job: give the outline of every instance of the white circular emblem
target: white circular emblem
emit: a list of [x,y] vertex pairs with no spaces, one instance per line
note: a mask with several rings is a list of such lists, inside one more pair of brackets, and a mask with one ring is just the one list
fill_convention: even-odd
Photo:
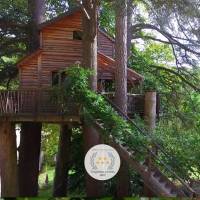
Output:
[[100,180],[106,180],[110,179],[116,175],[119,170],[120,166],[120,158],[118,152],[112,147],[108,145],[100,144],[95,146],[94,146],[86,153],[84,164],[85,164],[85,168],[88,174],[95,179]]

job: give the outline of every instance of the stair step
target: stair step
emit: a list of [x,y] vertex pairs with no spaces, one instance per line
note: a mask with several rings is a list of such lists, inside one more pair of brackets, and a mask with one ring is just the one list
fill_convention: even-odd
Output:
[[[145,176],[150,176],[149,181],[150,184],[156,184],[151,186],[154,191],[155,186],[160,188],[154,192],[159,194],[156,195],[165,194],[168,196],[172,196],[175,197],[180,195],[182,193],[187,193],[186,191],[182,192],[177,189],[175,184],[168,179],[157,167],[157,166],[152,165],[150,167],[147,161],[147,164],[144,159],[142,163],[134,159],[135,152],[132,148],[128,147],[126,143],[125,142],[115,138],[115,136],[111,135],[110,135],[109,139],[113,140],[114,144],[118,145],[117,147],[122,150],[122,154],[124,154],[128,161],[140,174],[146,178]],[[99,118],[97,121],[97,127],[100,128],[104,129],[104,124]],[[133,159],[134,161],[132,164],[129,159]],[[189,196],[190,195],[186,194],[185,196]],[[134,163],[134,162],[139,162],[135,164]],[[126,157],[128,157],[127,154],[129,155],[129,158]],[[143,173],[144,171],[148,173]]]

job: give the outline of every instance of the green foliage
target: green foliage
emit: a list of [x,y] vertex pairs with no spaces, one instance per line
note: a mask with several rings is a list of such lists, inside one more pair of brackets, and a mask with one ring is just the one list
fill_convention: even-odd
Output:
[[[44,198],[51,197],[52,195],[52,191],[53,183],[55,172],[55,168],[53,167],[46,167],[44,171],[39,175],[39,197]],[[45,183],[46,177],[48,174],[48,181],[49,181],[48,185]]]
[[89,75],[91,75],[91,71],[89,71],[81,67],[73,66],[66,70],[67,78],[63,85],[60,89],[56,88],[55,93],[56,96],[60,96],[61,93],[64,97],[64,104],[69,98],[69,96],[73,98],[73,101],[82,105],[83,109],[83,114],[87,119],[88,123],[91,123],[92,121],[97,119],[103,122],[104,131],[102,132],[106,139],[110,134],[119,140],[119,142],[127,145],[131,148],[135,150],[138,156],[143,156],[147,153],[143,146],[147,145],[147,139],[142,135],[138,133],[135,127],[128,123],[115,112],[111,105],[108,104],[102,95],[98,95],[89,88],[88,79]]
[[43,126],[42,137],[42,150],[44,153],[44,161],[45,165],[52,166],[55,164],[54,158],[57,153],[58,149],[59,134],[60,130],[60,129],[58,125],[50,124],[46,124]]
[[[166,157],[159,153],[158,156],[166,163],[173,167],[174,170],[183,178],[187,179],[186,174],[193,175],[199,171],[199,145],[200,140],[198,132],[193,129],[186,129],[184,130],[181,124],[181,120],[175,122],[175,118],[177,120],[176,116],[172,119],[167,120],[164,118],[164,123],[159,125],[155,135],[151,138],[147,136],[146,137],[137,131],[135,127],[125,121],[115,111],[103,97],[90,90],[88,83],[88,78],[91,74],[91,72],[83,68],[75,66],[72,66],[66,70],[67,78],[63,85],[63,87],[55,90],[55,95],[60,96],[60,94],[64,95],[64,104],[69,98],[69,96],[72,97],[73,101],[82,105],[83,109],[82,109],[84,117],[86,118],[88,123],[92,123],[96,119],[102,123],[103,123],[104,131],[102,132],[105,139],[110,135],[114,136],[115,139],[122,144],[124,144],[129,147],[135,151],[138,159],[144,159],[147,152],[144,146],[148,147],[148,146],[152,141],[152,139],[162,144],[163,149],[167,151],[172,157],[177,159],[176,163],[172,162],[172,160]],[[181,110],[186,112],[186,110],[190,108],[183,102],[184,98],[180,98],[180,102],[176,102],[177,104],[182,106]],[[177,169],[177,164],[179,163],[181,170]],[[194,95],[194,99],[198,101],[200,100]],[[176,130],[175,128],[174,124],[177,124]],[[192,154],[192,150],[194,150],[194,155]],[[169,109],[173,109],[170,106]],[[195,148],[192,148],[194,144]],[[167,105],[167,102],[164,103]],[[191,151],[187,149],[191,149]]]
[[178,171],[177,172],[183,179],[187,179],[186,173],[190,178],[194,178],[198,180],[199,180],[200,176],[200,162],[199,164],[200,156],[200,137],[199,132],[196,131],[194,127],[189,129],[185,130],[182,128],[180,120],[173,118],[173,121],[167,122],[165,121],[167,120],[161,120],[158,125],[156,129],[155,135],[162,145],[167,152],[171,155],[173,155],[173,159],[171,160],[165,158],[164,156],[160,155],[162,160],[163,161],[170,166],[177,168],[178,165],[179,167]]
[[135,70],[140,73],[145,77],[144,86],[144,90],[155,90],[159,92],[169,92],[180,86],[182,82],[177,76],[173,74],[168,72],[167,70],[163,70],[163,68],[165,69],[169,68],[175,71],[176,71],[176,68],[167,66],[174,61],[174,59],[169,46],[165,44],[151,43],[147,42],[149,43],[146,43],[144,49],[140,49],[135,46],[132,46],[132,52],[131,56],[129,60],[129,66]]
[[106,31],[112,36],[115,36],[115,12],[112,6],[112,3],[109,1],[102,1],[101,4],[100,14],[100,18],[99,23],[100,21],[100,27]]

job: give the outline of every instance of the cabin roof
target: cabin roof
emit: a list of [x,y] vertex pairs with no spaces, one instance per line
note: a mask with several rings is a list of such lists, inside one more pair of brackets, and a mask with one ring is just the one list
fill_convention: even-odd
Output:
[[[98,58],[99,62],[101,62],[103,64],[104,70],[111,72],[113,72],[113,74],[116,70],[115,65],[115,60],[110,57],[105,55],[105,54],[98,52]],[[133,70],[129,68],[127,68],[127,72],[128,80],[131,82],[139,81],[143,81],[144,79],[144,77],[138,73]]]

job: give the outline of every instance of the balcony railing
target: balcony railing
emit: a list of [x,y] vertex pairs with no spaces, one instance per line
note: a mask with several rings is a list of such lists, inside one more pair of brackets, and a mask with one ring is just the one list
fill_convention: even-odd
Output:
[[[79,116],[79,106],[69,99],[67,103],[68,103],[67,109],[60,103],[58,99],[53,98],[52,90],[32,90],[26,89],[28,90],[24,90],[0,91],[0,117],[9,116],[28,116],[51,115],[68,115]],[[143,117],[144,111],[144,95],[130,94],[128,96],[128,112],[131,116],[136,113]],[[115,97],[112,93],[108,93],[110,94],[106,94],[111,100]]]
[[68,100],[69,105],[66,110],[60,103],[59,105],[59,101],[54,98],[53,99],[53,94],[51,90],[15,90],[10,91],[0,91],[0,116],[27,115],[51,115],[78,115],[79,113],[78,105],[75,104],[69,101]]
[[[128,106],[127,110],[128,112],[128,116],[129,114],[131,118],[132,117],[136,114],[140,116],[141,117],[145,116],[144,115],[144,94],[128,94]],[[108,97],[113,101],[114,101],[114,93],[104,93],[104,95]]]

